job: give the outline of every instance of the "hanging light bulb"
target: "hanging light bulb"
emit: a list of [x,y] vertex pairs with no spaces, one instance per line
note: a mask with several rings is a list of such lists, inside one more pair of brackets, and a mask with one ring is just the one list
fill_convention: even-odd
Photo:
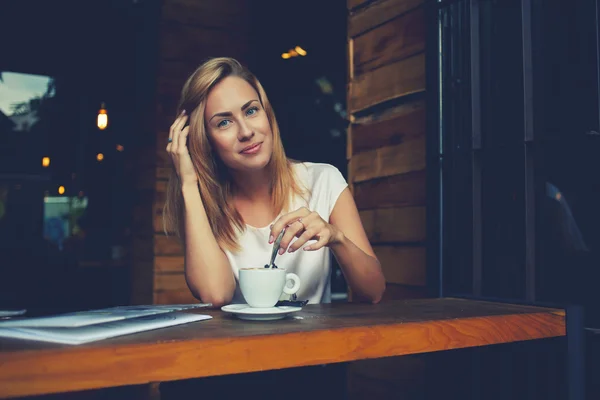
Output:
[[97,120],[97,125],[100,130],[104,130],[107,127],[108,123],[108,119],[107,112],[105,108],[105,104],[106,103],[102,102],[101,107],[98,113]]

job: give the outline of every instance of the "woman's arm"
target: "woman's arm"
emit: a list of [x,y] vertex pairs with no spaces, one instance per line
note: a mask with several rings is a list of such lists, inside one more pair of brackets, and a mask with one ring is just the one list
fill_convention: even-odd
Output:
[[[304,251],[315,251],[327,245],[331,248],[353,293],[360,299],[375,303],[380,301],[385,290],[385,280],[379,262],[374,253],[365,232],[353,198],[350,192],[346,187],[338,198],[330,216],[329,222],[324,221],[319,214],[304,207],[280,217],[272,226],[269,242],[272,243],[284,227],[287,227],[280,244],[279,254],[283,254],[286,248],[290,252],[298,251],[302,246]],[[318,242],[305,246],[306,242],[312,239]],[[294,237],[299,238],[292,243]]]
[[171,126],[167,150],[173,161],[181,191],[184,209],[184,226],[183,239],[185,250],[185,275],[187,284],[190,290],[195,297],[206,303],[212,303],[214,307],[219,307],[230,302],[233,296],[236,283],[228,259],[219,245],[212,231],[200,194],[198,183],[198,177],[194,168],[187,146],[187,139],[189,132],[189,126],[185,126],[188,118],[184,110]]
[[233,296],[236,285],[229,261],[217,242],[210,226],[206,212],[202,202],[197,184],[182,184],[182,193],[184,201],[185,228],[185,275],[188,286],[195,297],[206,303],[212,303],[214,307],[220,307],[230,302]]
[[354,295],[362,299],[375,303],[380,301],[385,290],[385,281],[379,261],[375,255],[365,232],[355,202],[348,188],[344,190],[338,199],[330,216],[330,222],[337,230],[337,238],[333,240],[330,246]]

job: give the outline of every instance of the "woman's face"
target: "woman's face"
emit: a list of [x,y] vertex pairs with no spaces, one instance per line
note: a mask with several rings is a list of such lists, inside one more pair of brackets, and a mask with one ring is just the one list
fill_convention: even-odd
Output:
[[258,93],[249,83],[238,77],[231,76],[224,79],[215,86],[208,95],[205,110],[205,117],[207,132],[218,155],[228,168],[239,171],[262,169],[267,165],[271,157],[273,144],[271,128],[266,114],[260,103]]

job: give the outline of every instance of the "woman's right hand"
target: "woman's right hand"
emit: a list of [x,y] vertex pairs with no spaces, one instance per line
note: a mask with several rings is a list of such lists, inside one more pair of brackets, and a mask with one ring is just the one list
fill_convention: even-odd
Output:
[[169,137],[169,142],[166,149],[172,160],[178,176],[182,185],[189,183],[196,183],[198,178],[191,159],[187,145],[187,139],[189,131],[189,126],[185,126],[188,117],[184,109],[179,116],[174,122],[170,128]]

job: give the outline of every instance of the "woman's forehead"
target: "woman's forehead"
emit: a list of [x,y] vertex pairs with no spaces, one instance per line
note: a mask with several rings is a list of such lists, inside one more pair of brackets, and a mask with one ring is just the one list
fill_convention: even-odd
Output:
[[206,107],[206,114],[212,114],[222,112],[232,112],[238,110],[249,101],[254,99],[259,100],[257,92],[248,82],[241,78],[237,77],[227,77],[213,87],[207,98]]

